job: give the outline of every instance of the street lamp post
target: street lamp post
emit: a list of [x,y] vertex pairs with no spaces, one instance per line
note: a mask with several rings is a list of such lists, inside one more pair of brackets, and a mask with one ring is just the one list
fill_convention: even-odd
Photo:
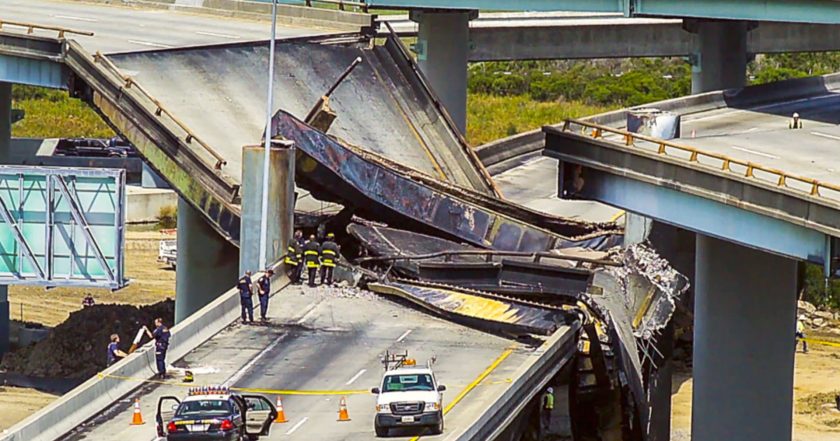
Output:
[[273,110],[273,87],[275,56],[277,0],[272,0],[272,22],[269,55],[268,84],[266,111],[266,118],[264,156],[261,215],[260,234],[260,243],[259,270],[264,270],[267,266],[266,258],[267,250],[268,207],[270,162],[271,132],[271,122]]

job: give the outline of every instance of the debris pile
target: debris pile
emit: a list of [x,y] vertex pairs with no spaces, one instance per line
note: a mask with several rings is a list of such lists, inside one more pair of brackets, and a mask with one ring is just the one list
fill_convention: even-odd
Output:
[[799,300],[798,303],[798,316],[803,318],[803,324],[807,327],[814,329],[832,328],[832,331],[836,331],[840,335],[840,329],[835,322],[840,321],[840,313],[834,313],[827,311],[818,310],[816,306],[806,301]]
[[5,370],[31,376],[53,378],[89,378],[106,367],[106,350],[111,334],[117,333],[121,338],[120,349],[127,351],[138,329],[144,325],[151,327],[155,318],[160,317],[167,323],[171,324],[174,316],[174,301],[167,300],[152,305],[140,307],[113,304],[103,305],[96,305],[71,313],[67,320],[52,330],[48,338],[33,345],[20,348],[5,355],[0,366]]

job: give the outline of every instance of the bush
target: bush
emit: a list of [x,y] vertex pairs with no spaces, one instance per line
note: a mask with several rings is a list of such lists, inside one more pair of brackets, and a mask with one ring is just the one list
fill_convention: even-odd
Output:
[[158,228],[163,229],[167,229],[176,228],[177,224],[177,207],[172,205],[167,206],[160,207],[159,213],[157,217],[157,224]]

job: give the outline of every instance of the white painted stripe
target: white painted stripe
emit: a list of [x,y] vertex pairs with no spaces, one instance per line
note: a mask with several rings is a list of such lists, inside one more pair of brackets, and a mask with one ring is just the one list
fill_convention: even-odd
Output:
[[100,21],[98,19],[82,17],[65,15],[53,15],[54,18],[71,20],[87,22],[91,22],[95,23]]
[[351,384],[364,374],[366,371],[366,369],[361,369],[360,371],[349,380],[346,383],[346,385],[350,385]]
[[130,43],[147,46],[153,47],[164,48],[172,48],[174,47],[169,45],[158,43],[145,41],[137,40],[126,40]]
[[292,434],[302,426],[308,419],[308,417],[304,417],[302,420],[297,423],[286,432],[286,435],[290,435]]
[[198,36],[199,35],[224,38],[231,39],[237,39],[241,38],[241,37],[237,35],[227,34],[217,33],[211,32],[197,31],[195,32]]
[[406,331],[396,340],[397,342],[401,342],[413,331],[410,329]]
[[275,347],[285,338],[286,334],[282,334],[273,342],[260,352],[244,366],[225,381],[222,386],[227,387],[233,386],[238,381],[267,353],[271,351]]
[[304,314],[301,318],[296,321],[296,324],[299,325],[303,324],[315,311],[317,306],[320,304],[320,299],[318,302],[310,304],[307,311]]
[[829,139],[836,140],[840,141],[840,136],[838,136],[817,132],[810,132],[812,135]]
[[772,159],[779,159],[779,157],[777,156],[761,152],[745,148],[735,146],[731,146],[731,148],[737,150],[756,155]]

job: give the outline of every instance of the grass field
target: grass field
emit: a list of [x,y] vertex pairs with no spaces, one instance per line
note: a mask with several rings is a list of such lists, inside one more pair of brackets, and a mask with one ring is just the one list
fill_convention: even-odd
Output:
[[15,85],[15,95],[17,99],[13,99],[13,107],[25,110],[25,119],[12,125],[12,136],[19,137],[55,138],[83,137],[106,138],[114,136],[114,132],[102,120],[97,113],[81,100],[70,98],[66,92],[35,88],[27,88]]

